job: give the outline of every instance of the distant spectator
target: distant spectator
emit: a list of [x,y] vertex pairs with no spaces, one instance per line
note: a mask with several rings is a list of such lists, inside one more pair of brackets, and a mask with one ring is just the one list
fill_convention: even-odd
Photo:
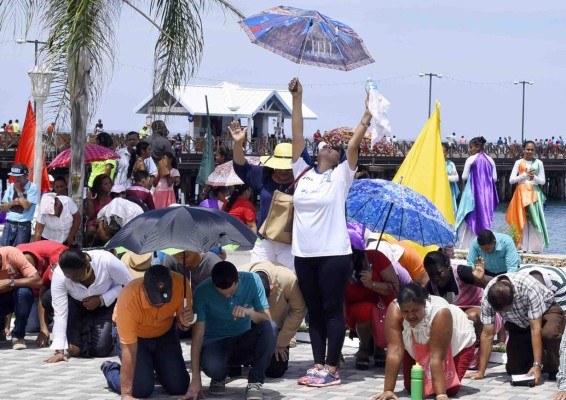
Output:
[[225,146],[219,146],[216,152],[215,157],[215,163],[219,165],[232,160],[232,151]]
[[237,185],[234,189],[227,204],[224,205],[223,211],[227,212],[238,219],[249,227],[254,233],[257,231],[256,220],[256,212],[255,207],[249,199],[250,198],[251,190],[247,185]]
[[153,199],[153,197],[149,189],[151,186],[149,174],[145,170],[141,170],[134,173],[134,182],[132,186],[126,190],[126,197],[132,196],[140,200],[146,204],[149,210],[155,209],[155,205]]
[[54,178],[53,185],[53,192],[57,194],[58,195],[67,196],[69,195],[68,190],[68,185],[66,179],[62,176],[59,175]]
[[52,122],[47,128],[47,132],[48,134],[52,134],[54,132],[55,126],[55,122]]
[[110,192],[112,187],[112,183],[109,177],[105,175],[99,175],[94,180],[91,190],[91,194],[85,203],[85,215],[88,217],[86,235],[88,244],[93,246],[97,239],[97,216],[99,211],[105,206],[110,203],[111,199]]
[[[112,181],[116,172],[117,162],[115,159],[109,159],[107,160],[91,162],[92,171],[89,179],[88,186],[92,187],[95,178],[99,175],[106,174]],[[96,137],[96,143],[100,146],[110,149],[112,149],[113,145],[113,140],[110,134],[103,132],[99,132]]]
[[20,128],[19,121],[17,118],[13,124],[12,123],[13,131],[14,133],[18,135],[19,135],[21,131]]
[[152,151],[151,156],[156,164],[163,157],[164,153],[168,151],[174,153],[173,149],[170,142],[167,138],[169,132],[165,123],[161,120],[157,120],[152,123],[152,135],[145,140],[151,145]]
[[322,140],[322,136],[319,128],[313,135],[313,156],[316,156],[318,153],[318,145]]
[[222,209],[227,201],[227,197],[229,193],[228,188],[223,186],[217,186],[215,187],[211,186],[207,186],[203,191],[203,201],[198,205],[201,207],[211,208],[218,209]]
[[139,133],[139,137],[141,140],[145,140],[145,139],[148,135],[149,134],[147,126],[143,126],[140,130]]
[[7,133],[13,133],[13,121],[11,120],[9,120],[8,124],[5,129]]
[[94,134],[97,134],[103,131],[103,124],[101,119],[98,119],[98,121],[96,125],[95,126]]
[[157,182],[154,186],[155,188],[153,195],[154,203],[156,208],[166,208],[171,204],[176,203],[176,199],[174,189],[174,185],[180,182],[180,174],[177,168],[177,160],[173,154],[169,152],[165,152],[162,158],[159,162]]
[[133,181],[133,174],[139,170],[143,170],[147,171],[150,177],[151,184],[157,175],[158,172],[157,167],[151,156],[152,150],[151,145],[146,141],[142,141],[137,143],[135,147],[135,157],[132,155],[130,159],[130,163],[128,167],[127,176]]
[[180,132],[175,138],[174,145],[175,151],[175,155],[179,162],[181,161],[182,152],[183,142]]
[[126,134],[126,147],[118,150],[117,153],[120,157],[117,164],[117,169],[114,181],[114,185],[115,184],[121,185],[127,188],[132,185],[131,177],[128,173],[130,162],[133,158],[135,160],[137,157],[135,152],[136,146],[139,142],[140,138],[140,134],[134,131],[131,131]]

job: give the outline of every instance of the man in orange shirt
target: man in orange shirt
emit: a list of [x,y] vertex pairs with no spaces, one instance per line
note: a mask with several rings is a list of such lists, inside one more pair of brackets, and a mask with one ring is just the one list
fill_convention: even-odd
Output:
[[[152,394],[155,384],[155,375],[165,390],[171,395],[183,395],[187,390],[190,380],[183,357],[177,329],[187,330],[193,318],[190,283],[179,274],[173,272],[161,265],[150,266],[142,278],[134,279],[122,289],[117,301],[114,316],[118,336],[116,346],[122,365],[115,362],[106,361],[102,364],[101,369],[111,390],[121,393],[122,399],[146,398]],[[186,282],[187,306],[183,307],[184,299],[183,282]]]
[[0,341],[6,340],[5,333],[5,316],[13,312],[15,315],[14,328],[11,333],[13,350],[19,350],[26,349],[25,336],[25,329],[32,307],[34,300],[34,295],[32,289],[41,287],[41,279],[36,269],[31,265],[22,252],[14,247],[8,246],[0,248]]

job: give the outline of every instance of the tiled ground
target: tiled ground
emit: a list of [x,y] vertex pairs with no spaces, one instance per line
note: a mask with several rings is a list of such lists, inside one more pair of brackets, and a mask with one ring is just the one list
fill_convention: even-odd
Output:
[[[102,374],[99,369],[102,359],[74,359],[56,364],[47,364],[43,362],[52,352],[46,349],[35,349],[34,337],[30,336],[28,342],[29,349],[22,351],[13,351],[8,341],[0,344],[0,400],[15,399],[119,399],[119,396],[108,391]],[[305,400],[309,399],[346,400],[368,399],[383,388],[383,368],[373,368],[367,371],[359,371],[353,368],[353,355],[356,350],[352,347],[344,347],[346,362],[342,369],[343,385],[329,388],[307,388],[296,384],[296,378],[311,365],[311,357],[310,344],[300,343],[291,353],[291,361],[289,370],[283,379],[267,380],[265,386],[265,399]],[[556,387],[555,382],[546,382],[541,386],[534,388],[515,388],[511,386],[502,366],[491,366],[485,379],[481,381],[464,380],[458,399],[551,399]],[[235,379],[228,382],[225,399],[242,399],[247,381],[244,379]],[[409,399],[408,393],[402,390],[402,383],[398,380],[397,393],[400,399]],[[170,398],[158,387],[153,398]],[[185,358],[189,361],[190,345],[185,341],[183,348]],[[203,384],[207,387],[209,380],[203,374]]]

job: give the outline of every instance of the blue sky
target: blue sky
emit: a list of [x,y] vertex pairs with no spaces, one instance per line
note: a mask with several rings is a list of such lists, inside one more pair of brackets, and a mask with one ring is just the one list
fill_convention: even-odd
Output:
[[[377,81],[381,92],[391,103],[390,117],[394,135],[403,139],[414,139],[426,121],[428,110],[428,78],[418,78],[419,71],[444,74],[443,79],[433,79],[433,100],[441,101],[442,135],[456,134],[470,137],[481,134],[494,141],[500,135],[520,139],[522,89],[511,83],[516,80],[530,80],[536,83],[526,89],[525,136],[532,139],[566,134],[562,120],[566,94],[566,3],[557,1],[536,2],[520,0],[462,2],[415,0],[370,2],[361,0],[303,1],[287,0],[286,5],[314,9],[349,25],[361,36],[376,62],[353,71],[343,72],[305,66],[301,68],[300,77],[305,87],[304,101],[319,115],[319,120],[305,124],[305,135],[310,136],[314,130],[356,125],[363,113],[364,81],[370,76]],[[205,16],[205,50],[200,70],[193,83],[216,84],[224,80],[234,81],[246,86],[283,88],[298,69],[297,65],[249,42],[247,36],[239,27],[237,19],[212,7]],[[111,69],[112,73],[92,123],[102,117],[106,128],[117,131],[138,130],[145,122],[145,116],[133,114],[133,108],[151,92],[151,70],[155,29],[139,16],[124,6],[117,38],[118,55]],[[0,38],[0,56],[3,62],[0,90],[0,120],[24,118],[26,103],[31,91],[27,72],[33,65],[33,45],[17,45],[14,40],[21,35],[8,28]],[[282,3],[271,0],[233,0],[246,16]],[[186,132],[185,120],[180,118],[169,121],[171,132]],[[44,38],[40,32],[32,32],[27,39]]]

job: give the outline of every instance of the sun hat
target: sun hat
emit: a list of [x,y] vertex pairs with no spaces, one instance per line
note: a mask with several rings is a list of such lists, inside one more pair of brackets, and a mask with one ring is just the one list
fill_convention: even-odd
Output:
[[10,176],[14,176],[16,177],[25,175],[29,173],[29,171],[26,165],[25,164],[17,163],[19,164],[14,164],[11,168],[10,172],[7,174]]
[[133,279],[143,277],[145,272],[148,270],[151,265],[152,257],[152,253],[141,254],[141,255],[131,252],[126,252],[121,259],[128,269],[130,274]]
[[153,265],[148,269],[144,275],[144,285],[149,300],[153,305],[157,305],[170,302],[172,298],[173,283],[170,270],[166,267],[162,265]]
[[260,162],[265,166],[274,169],[286,170],[291,169],[292,149],[291,143],[279,143],[275,148],[272,156],[264,156],[260,157]]

